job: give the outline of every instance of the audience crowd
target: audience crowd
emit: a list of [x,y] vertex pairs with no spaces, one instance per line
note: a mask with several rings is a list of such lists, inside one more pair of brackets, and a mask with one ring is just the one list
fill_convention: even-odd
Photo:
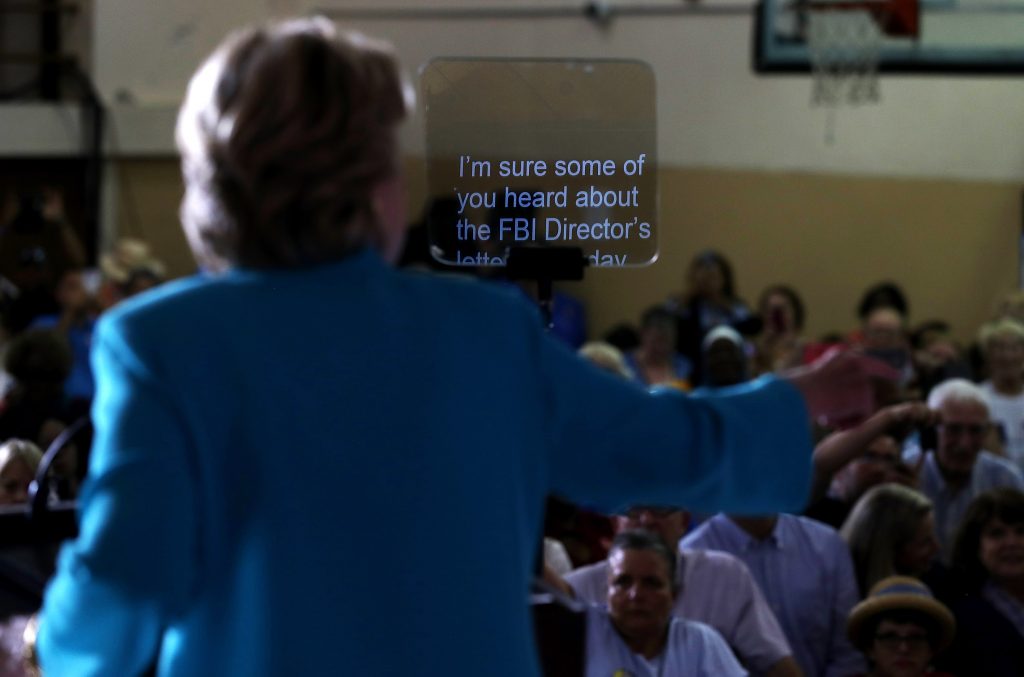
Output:
[[[709,250],[694,257],[682,292],[644,309],[635,330],[628,323],[580,348],[581,356],[644,388],[715,389],[808,364],[830,350],[857,348],[885,363],[893,378],[879,383],[875,413],[865,419],[825,422],[815,431],[814,486],[809,486],[805,514],[730,515],[691,514],[684,505],[624,506],[620,515],[606,515],[550,497],[542,554],[545,581],[586,605],[587,630],[580,641],[588,675],[755,675],[823,677],[943,675],[1020,677],[1024,672],[1024,319],[1020,293],[1011,294],[979,331],[974,346],[959,346],[942,319],[912,325],[909,300],[898,286],[888,281],[871,286],[851,309],[851,324],[819,338],[805,335],[806,308],[797,290],[786,284],[770,285],[751,308],[739,296],[733,269],[723,254]],[[144,241],[122,239],[90,270],[53,198],[9,200],[11,215],[0,236],[0,506],[24,504],[44,451],[69,425],[88,415],[94,388],[88,353],[95,323],[104,310],[164,281],[165,268]],[[51,466],[51,498],[74,500],[87,465],[88,447],[80,444]]]

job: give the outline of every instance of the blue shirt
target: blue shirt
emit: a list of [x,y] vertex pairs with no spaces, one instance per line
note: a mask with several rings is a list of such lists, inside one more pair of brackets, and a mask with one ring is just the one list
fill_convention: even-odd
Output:
[[[69,327],[64,333],[70,346],[72,357],[72,367],[64,386],[65,395],[68,399],[92,400],[95,389],[93,374],[90,365],[90,353],[93,334],[96,320],[92,318],[86,318],[81,322]],[[61,319],[59,315],[47,315],[36,318],[29,327],[33,329],[46,329],[57,330]]]
[[844,677],[865,672],[866,666],[860,653],[851,645],[846,636],[847,615],[859,599],[851,557],[847,547],[833,528],[803,517],[780,514],[773,533],[764,540],[757,540],[723,514],[718,514],[682,540],[682,547],[724,550],[743,560],[759,585],[789,641],[796,660],[807,677]]
[[475,675],[527,677],[538,673],[527,597],[547,493],[609,509],[629,503],[676,504],[758,511],[798,508],[809,489],[811,449],[805,409],[796,388],[770,379],[698,400],[673,391],[657,395],[603,372],[543,333],[536,310],[510,293],[470,280],[393,270],[368,251],[335,263],[302,270],[243,271],[170,283],[118,305],[99,321],[92,359],[98,383],[93,408],[95,440],[80,505],[80,536],[63,548],[44,602],[38,642],[40,660],[48,675],[127,675],[140,673],[159,650],[158,675]]
[[[971,502],[980,494],[999,487],[1010,487],[1024,491],[1024,478],[1013,464],[986,451],[980,451],[972,469],[970,478],[964,487],[953,489],[946,481],[942,474],[934,452],[927,452],[919,480],[919,490],[932,501],[936,528],[936,535],[941,547],[942,560],[948,565],[951,561],[952,549],[956,533]],[[915,448],[905,455],[912,466],[920,459],[920,448]]]
[[743,677],[747,675],[734,656],[723,638],[711,627],[701,623],[676,617],[670,620],[666,644],[663,653],[652,659],[633,653],[615,629],[606,609],[591,607],[587,614],[585,677],[728,677]]

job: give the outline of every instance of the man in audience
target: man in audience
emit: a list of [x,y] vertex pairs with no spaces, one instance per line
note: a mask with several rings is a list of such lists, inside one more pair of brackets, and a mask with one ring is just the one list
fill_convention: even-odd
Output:
[[[936,449],[933,453],[925,452],[919,479],[919,489],[933,501],[937,536],[942,547],[942,557],[948,564],[955,533],[968,506],[975,497],[988,490],[1005,486],[1024,490],[1024,478],[1013,464],[984,450],[983,445],[991,424],[984,393],[978,386],[964,379],[951,379],[935,387],[929,395],[928,406],[940,412],[941,422],[937,427]],[[920,460],[912,456],[911,463]]]
[[717,514],[682,540],[683,548],[721,550],[733,554],[746,564],[783,629],[799,666],[807,677],[846,677],[864,672],[864,659],[849,642],[845,633],[847,616],[859,598],[849,550],[833,528],[809,519],[785,514],[757,517],[740,517]]
[[593,605],[587,612],[586,676],[593,677],[628,674],[633,676],[682,675],[705,677],[726,677],[746,674],[720,635],[706,624],[671,616],[676,596],[675,553],[659,537],[644,530],[623,532],[614,539],[610,554],[606,596],[608,610]]
[[[748,670],[754,674],[775,677],[801,675],[780,626],[745,565],[733,556],[722,552],[683,550],[680,554],[674,582],[678,590],[672,610],[675,616],[708,624],[720,633]],[[675,549],[687,530],[689,515],[679,509],[645,506],[631,508],[626,514],[616,519],[616,527],[619,534],[641,529],[651,532]],[[572,571],[565,579],[576,597],[591,604],[605,602],[610,565],[608,560]]]
[[887,482],[897,482],[915,487],[917,479],[913,468],[906,466],[902,459],[902,442],[914,428],[935,425],[939,414],[920,402],[905,402],[880,409],[860,425],[832,433],[817,444],[813,454],[814,478],[809,505],[804,515],[839,529],[857,501],[869,488]]

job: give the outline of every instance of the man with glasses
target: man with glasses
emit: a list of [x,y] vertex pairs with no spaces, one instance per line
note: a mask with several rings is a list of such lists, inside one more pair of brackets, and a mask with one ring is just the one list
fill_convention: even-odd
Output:
[[948,564],[955,533],[969,504],[979,494],[998,487],[1009,486],[1024,491],[1024,477],[1013,464],[983,449],[986,436],[990,428],[989,412],[984,393],[979,386],[964,379],[950,379],[935,387],[930,393],[928,401],[929,408],[937,410],[942,418],[937,428],[937,438],[934,452],[925,454],[919,480],[919,489],[933,501],[937,535],[942,548],[942,557]]

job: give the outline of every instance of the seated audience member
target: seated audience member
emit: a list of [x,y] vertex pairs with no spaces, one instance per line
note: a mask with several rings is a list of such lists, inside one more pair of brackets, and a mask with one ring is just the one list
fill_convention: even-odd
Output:
[[[674,583],[678,591],[672,611],[675,616],[708,624],[720,633],[746,668],[753,674],[775,677],[801,674],[783,632],[760,590],[743,563],[732,555],[722,552],[686,549],[680,550]],[[656,535],[675,549],[688,528],[688,514],[679,509],[643,506],[631,508],[625,515],[615,518],[618,534],[643,529]],[[585,602],[600,603],[605,600],[610,566],[607,560],[574,571],[564,577],[571,594]]]
[[17,439],[9,439],[0,446],[0,505],[7,505],[25,503],[28,499],[29,486],[34,479],[43,454],[36,445],[29,441]]
[[148,289],[158,286],[165,280],[166,271],[163,263],[153,255],[147,242],[133,238],[122,238],[116,242],[114,248],[102,257],[100,263],[103,278],[99,293],[100,307],[105,310],[123,300]]
[[[983,444],[990,425],[988,408],[983,392],[977,385],[962,379],[952,379],[941,384],[932,390],[927,401],[930,408],[938,411],[942,422],[937,427],[936,449],[932,452],[919,450],[911,454],[908,460],[912,465],[920,461],[921,467],[918,488],[933,502],[937,535],[942,549],[943,561],[948,563],[954,535],[971,501],[985,491],[1004,486],[1024,489],[1024,478],[1019,470],[1007,461],[984,450]],[[926,453],[923,462],[914,454]]]
[[845,677],[864,671],[863,659],[845,637],[845,620],[859,598],[851,558],[844,542],[832,528],[806,518],[785,514],[757,517],[742,517],[717,514],[683,539],[682,546],[689,549],[719,550],[733,554],[746,564],[783,629],[799,666],[807,677]]
[[705,336],[701,346],[701,358],[703,369],[703,386],[711,388],[723,387],[744,382],[750,378],[750,366],[745,343],[739,332],[728,326],[723,325],[714,328]]
[[926,585],[913,578],[893,576],[882,579],[874,585],[868,598],[857,605],[850,614],[847,625],[849,639],[864,653],[871,668],[865,677],[943,677],[944,673],[930,671],[932,661],[950,644],[956,631],[954,617],[947,607],[935,599]]
[[672,616],[676,593],[676,554],[657,536],[646,531],[633,531],[620,533],[614,541],[610,552],[606,594],[607,610],[594,606],[588,612],[586,638],[586,677],[685,675],[697,677],[722,677],[746,674],[720,635],[708,625]]
[[744,333],[755,333],[751,330],[759,323],[747,306],[737,295],[731,266],[724,256],[712,249],[699,254],[692,260],[687,275],[687,288],[685,292],[669,299],[666,305],[678,318],[677,351],[689,359],[695,370],[690,381],[695,385],[703,385],[700,360],[702,342],[709,331],[720,325],[730,326]]
[[993,433],[990,437],[991,451],[1001,451],[1020,469],[1024,470],[1024,324],[1014,319],[1004,318],[983,325],[979,331],[978,342],[982,349],[989,378],[981,384],[993,426]]
[[1018,677],[1024,674],[1024,493],[1008,487],[980,494],[969,507],[957,536],[953,552],[954,570],[968,586],[969,594],[958,599],[952,604],[959,630],[945,667],[954,674],[975,677]]
[[628,364],[622,351],[610,343],[599,341],[594,341],[586,343],[578,349],[578,354],[598,366],[610,372],[627,380],[634,380],[634,375]]
[[931,502],[927,497],[913,489],[896,484],[886,484],[872,488],[859,500],[840,532],[850,549],[860,590],[868,592],[882,579],[897,575],[921,578],[929,571],[939,550]]
[[[1004,319],[1012,319],[1024,324],[1024,290],[1017,289],[1009,292],[999,299],[995,306],[991,321],[997,321]],[[966,351],[966,357],[973,374],[973,380],[982,381],[988,378],[987,369],[982,348],[976,339]]]
[[915,483],[913,471],[902,463],[901,441],[916,427],[932,424],[938,420],[937,414],[922,403],[908,402],[882,408],[856,427],[832,433],[816,445],[813,456],[814,474],[810,504],[804,515],[838,528],[843,524],[857,500],[870,488],[886,482]]
[[920,398],[926,399],[932,388],[942,382],[954,378],[972,378],[973,372],[964,352],[952,336],[949,324],[941,320],[931,320],[918,325],[910,334],[914,368],[917,378],[916,385]]
[[762,332],[755,342],[757,374],[778,372],[798,366],[804,362],[804,353],[807,343],[801,333],[804,327],[805,313],[803,303],[796,291],[787,285],[773,285],[762,291],[758,306],[758,311],[763,324]]
[[65,403],[64,392],[64,383],[71,369],[72,358],[70,349],[65,338],[50,330],[33,330],[24,332],[13,339],[4,357],[4,368],[14,383],[0,404],[0,439],[18,438],[38,442],[44,426],[50,420],[70,422],[74,416]]
[[880,307],[873,310],[863,319],[862,332],[862,346],[867,354],[884,362],[898,371],[901,375],[900,385],[909,385],[914,378],[912,355],[904,319],[895,308]]
[[675,352],[676,340],[676,319],[672,312],[661,306],[654,306],[643,313],[640,325],[640,343],[637,349],[626,354],[626,362],[632,370],[637,381],[646,386],[667,385],[686,390],[690,389],[688,379],[692,371],[692,364],[684,355]]
[[61,310],[59,314],[45,315],[37,318],[29,328],[36,329],[49,329],[57,331],[66,337],[72,352],[72,367],[64,388],[67,400],[88,403],[94,395],[95,387],[90,361],[90,349],[98,310],[84,283],[82,271],[72,270],[64,273],[61,277],[56,290],[56,296]]
[[[894,310],[901,319],[901,324],[906,323],[910,313],[909,304],[903,291],[898,285],[890,281],[882,281],[865,290],[858,304],[857,315],[861,323],[860,331],[863,331],[865,322],[873,311],[884,308]],[[853,337],[857,343],[863,342],[865,338],[856,332]]]
[[860,323],[859,329],[849,336],[851,344],[862,346],[868,354],[888,364],[900,373],[900,386],[908,386],[915,378],[907,328],[909,308],[902,290],[892,282],[882,282],[868,289],[859,303],[857,313]]

